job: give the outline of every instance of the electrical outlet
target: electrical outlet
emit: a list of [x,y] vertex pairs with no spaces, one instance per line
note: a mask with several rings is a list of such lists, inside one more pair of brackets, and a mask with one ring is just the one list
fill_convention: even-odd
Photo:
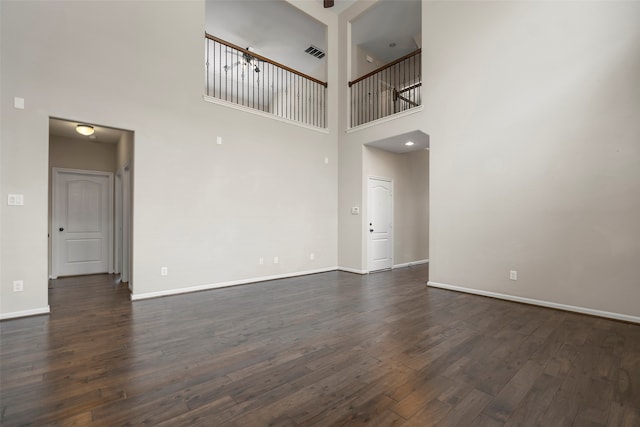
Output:
[[260,266],[261,265],[264,265],[264,258],[262,257],[260,257],[258,262]]
[[517,271],[515,270],[510,270],[510,274],[509,276],[510,280],[514,280],[513,281],[517,280]]
[[276,255],[273,259],[273,263],[276,264],[280,263],[279,262],[279,259]]
[[168,268],[166,267],[161,267],[161,276],[168,276]]
[[314,260],[315,259],[315,255],[312,251],[312,253],[310,253],[309,258],[310,260]]
[[13,281],[13,291],[16,292],[23,292],[24,290],[24,285],[22,280],[17,280]]

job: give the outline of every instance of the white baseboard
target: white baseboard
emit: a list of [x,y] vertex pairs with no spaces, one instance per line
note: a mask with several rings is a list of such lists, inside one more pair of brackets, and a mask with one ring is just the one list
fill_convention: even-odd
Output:
[[369,273],[368,270],[361,270],[345,267],[337,267],[337,270],[346,272],[364,275]]
[[24,317],[39,315],[46,314],[50,314],[50,306],[46,305],[48,306],[42,308],[5,313],[0,314],[0,320],[10,319]]
[[533,305],[590,315],[635,323],[640,323],[640,317],[610,312],[587,308],[568,305],[546,301],[516,296],[474,289],[451,285],[429,281],[426,285],[433,287],[466,293],[474,294],[494,298]]
[[396,264],[391,268],[395,269],[398,268],[402,268],[409,267],[417,265],[429,263],[429,259],[423,259],[425,260],[412,261],[412,262]]
[[131,300],[133,301],[160,297],[181,294],[201,291],[247,284],[286,278],[301,276],[332,271],[336,271],[337,267],[329,267],[329,268],[289,273],[238,280],[236,281],[224,282],[213,284],[208,284],[176,289],[138,294],[131,294]]

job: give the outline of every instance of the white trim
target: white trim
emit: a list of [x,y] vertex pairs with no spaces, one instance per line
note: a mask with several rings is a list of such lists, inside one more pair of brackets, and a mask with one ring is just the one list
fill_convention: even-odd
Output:
[[35,309],[19,311],[0,314],[0,320],[10,319],[37,315],[48,314],[50,313],[50,307],[48,304],[46,307]]
[[52,208],[51,219],[51,255],[51,279],[57,279],[58,275],[58,260],[57,255],[58,234],[53,231],[58,228],[54,225],[57,221],[57,215],[55,207],[57,182],[58,173],[67,173],[100,176],[106,176],[108,179],[108,238],[108,252],[107,273],[112,274],[114,270],[114,178],[114,174],[111,172],[87,170],[53,167],[52,172],[51,184],[52,188],[51,199]]
[[429,263],[429,259],[422,259],[424,260],[412,261],[412,262],[396,264],[392,266],[392,269],[409,267],[417,265]]
[[194,286],[183,288],[172,289],[161,291],[137,294],[133,293],[131,295],[131,300],[133,301],[166,296],[188,293],[214,289],[267,281],[300,276],[335,271],[337,267],[329,267],[320,269],[282,274],[276,275],[245,279],[234,281]]
[[122,227],[122,185],[122,174],[121,169],[118,169],[115,174],[114,179],[114,213],[115,211],[114,221],[114,274],[120,274],[121,272],[122,233],[120,231]]
[[328,134],[331,132],[328,128],[322,128],[302,123],[275,115],[274,114],[265,112],[224,100],[206,95],[203,95],[204,101],[228,107],[260,116],[290,124],[323,133]]
[[131,196],[132,194],[132,180],[130,163],[128,162],[121,167],[119,171],[121,178],[121,197],[122,221],[121,225],[122,231],[121,239],[122,241],[120,257],[121,265],[120,277],[121,281],[128,283],[130,291],[133,286],[131,278],[132,264],[132,253],[131,249],[132,235],[131,231],[132,227],[132,217],[133,213]]
[[426,285],[433,287],[466,293],[479,295],[494,298],[516,302],[556,309],[607,318],[635,323],[640,323],[640,317],[616,313],[581,307],[568,305],[546,301],[522,297],[499,293],[468,288],[429,281]]
[[367,270],[361,270],[345,267],[340,267],[340,266],[336,268],[340,271],[341,271],[358,274],[363,275],[367,274],[370,272]]
[[421,105],[412,109],[390,115],[367,123],[346,129],[344,133],[349,133],[354,132],[391,121],[397,119],[404,117],[423,111],[424,107],[425,106]]

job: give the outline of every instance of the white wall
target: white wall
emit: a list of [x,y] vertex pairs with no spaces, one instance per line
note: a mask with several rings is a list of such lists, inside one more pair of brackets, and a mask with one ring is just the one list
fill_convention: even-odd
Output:
[[[430,281],[632,316],[640,316],[640,68],[640,2],[608,2],[425,2],[423,9],[423,37],[425,123],[431,138],[431,190]],[[511,268],[518,271],[517,282],[508,280]]]
[[[366,245],[363,221],[349,214],[349,206],[363,203],[365,192],[362,183],[362,144],[414,129],[430,134],[430,280],[435,283],[574,307],[637,321],[640,314],[640,289],[637,285],[640,269],[640,155],[640,2],[423,2],[423,108],[396,120],[355,129],[340,137],[339,264],[354,270],[364,270]],[[340,16],[340,35],[346,39],[348,23],[373,4],[362,0]],[[348,109],[348,91],[340,97],[340,105]],[[518,281],[509,281],[510,269],[518,270]],[[339,70],[344,81],[350,76],[346,65]],[[345,61],[350,56],[346,47],[340,52]],[[346,116],[339,124],[347,130]]]
[[[338,206],[338,262],[340,267],[353,271],[362,272],[366,271],[366,218],[362,215],[351,215],[351,207],[356,206],[364,207],[366,191],[366,171],[364,170],[363,145],[371,142],[405,133],[409,131],[420,130],[428,134],[424,123],[422,109],[414,108],[411,113],[387,122],[383,120],[351,130],[349,122],[350,114],[348,82],[351,74],[349,60],[356,56],[348,42],[340,44],[339,83],[345,90],[340,91],[338,102],[342,113],[339,118],[339,128],[347,131],[339,134],[339,180],[340,186]],[[341,40],[351,40],[348,31],[348,24],[376,3],[364,0],[356,3],[341,14],[339,18],[339,36]]]
[[[25,194],[25,207],[1,207],[2,241],[1,245],[0,312],[3,316],[47,309],[47,202],[48,116],[67,117],[135,131],[134,227],[134,293],[139,295],[217,283],[335,267],[337,263],[337,139],[335,131],[319,132],[209,103],[202,100],[204,76],[204,1],[122,2],[89,2],[3,1],[0,6],[2,63],[1,98],[2,113],[1,182],[2,198],[9,193]],[[306,12],[326,21],[335,35],[336,20],[318,4],[302,4]],[[12,280],[24,279],[24,293],[12,293]],[[26,109],[13,109],[13,97],[25,97]],[[338,108],[330,108],[329,126],[335,126]],[[330,51],[337,52],[337,39],[329,36]],[[335,103],[337,88],[329,88],[329,97]],[[160,277],[161,266],[168,266],[169,276]],[[91,61],[76,52],[91,52]],[[265,265],[257,265],[260,255],[266,259]],[[216,145],[216,136],[223,137],[223,145]],[[270,262],[278,255],[280,264]],[[313,250],[316,260],[308,259]]]
[[116,144],[100,143],[85,139],[78,139],[68,138],[52,135],[49,140],[49,163],[51,167],[91,170],[109,172],[115,172],[116,168]]
[[[352,48],[352,57],[351,61],[352,67],[352,75],[350,76],[350,80],[354,80],[365,75],[366,74],[375,70],[385,64],[379,59],[365,50],[361,46],[355,45]],[[371,58],[371,62],[367,61],[367,57]]]

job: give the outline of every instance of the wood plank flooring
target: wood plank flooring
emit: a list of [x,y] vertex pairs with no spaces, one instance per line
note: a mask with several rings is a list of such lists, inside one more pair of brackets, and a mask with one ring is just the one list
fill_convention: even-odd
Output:
[[581,315],[425,287],[426,265],[363,276],[333,272],[130,303],[127,289],[106,275],[53,280],[50,295],[52,314],[0,322],[0,401],[2,426],[86,425],[223,426],[510,426],[514,425],[579,426],[640,426],[640,326]]

